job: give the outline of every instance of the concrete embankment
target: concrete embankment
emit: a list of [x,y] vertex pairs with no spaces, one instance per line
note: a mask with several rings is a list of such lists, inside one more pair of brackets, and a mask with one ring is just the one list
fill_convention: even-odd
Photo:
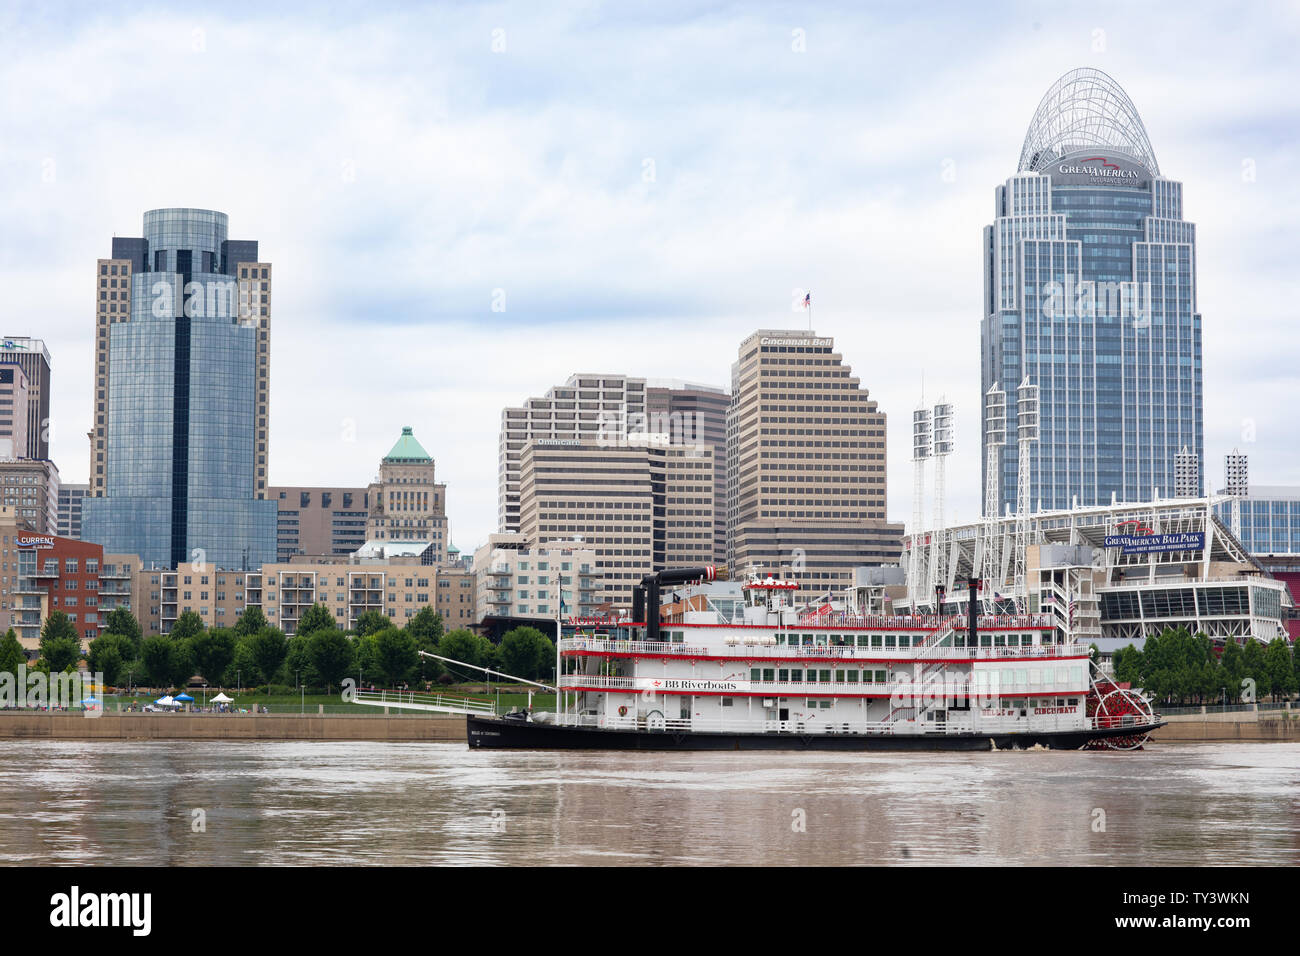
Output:
[[247,714],[237,715],[141,713],[106,713],[91,719],[79,713],[8,711],[0,713],[0,739],[26,738],[76,740],[243,740],[430,741],[465,742],[465,718],[455,717],[323,714]]
[[1300,713],[1288,710],[1216,712],[1208,708],[1202,713],[1169,715],[1164,718],[1170,723],[1153,734],[1153,740],[1161,743],[1240,742],[1246,743],[1271,742],[1300,742]]

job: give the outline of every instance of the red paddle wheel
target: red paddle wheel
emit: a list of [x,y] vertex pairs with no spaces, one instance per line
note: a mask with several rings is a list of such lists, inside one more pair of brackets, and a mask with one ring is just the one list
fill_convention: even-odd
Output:
[[1149,703],[1126,683],[1121,685],[1100,672],[1094,665],[1093,678],[1086,701],[1086,714],[1098,730],[1129,726],[1134,726],[1134,734],[1106,737],[1090,741],[1083,749],[1100,750],[1139,750],[1146,742],[1150,733],[1139,726],[1154,722],[1154,715]]

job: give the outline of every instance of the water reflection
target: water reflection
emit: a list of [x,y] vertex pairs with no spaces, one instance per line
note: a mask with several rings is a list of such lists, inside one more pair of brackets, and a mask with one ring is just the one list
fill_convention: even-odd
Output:
[[[470,751],[460,744],[12,741],[0,757],[0,859],[7,863],[200,865],[502,863],[541,864],[1082,864],[1295,864],[1300,857],[1300,744],[1157,746],[1141,754],[1046,752],[979,754],[639,754]],[[194,832],[194,810],[204,810],[206,831]]]

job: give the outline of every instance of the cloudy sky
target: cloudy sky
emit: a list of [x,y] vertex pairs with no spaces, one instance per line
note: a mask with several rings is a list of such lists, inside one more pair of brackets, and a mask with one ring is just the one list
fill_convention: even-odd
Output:
[[978,437],[981,228],[992,219],[994,187],[1014,173],[1026,127],[1043,92],[1066,69],[1093,65],[1115,76],[1139,107],[1164,174],[1185,183],[1185,216],[1199,225],[1199,305],[1204,318],[1207,471],[1221,478],[1223,452],[1242,446],[1257,484],[1300,484],[1295,402],[1300,338],[1296,308],[1300,7],[1257,3],[1245,12],[1216,3],[967,4],[643,3],[368,5],[361,9],[230,3],[198,13],[164,5],[7,3],[0,7],[0,333],[44,337],[54,357],[53,454],[66,482],[87,479],[96,258],[109,255],[112,235],[140,235],[143,210],[170,205],[227,211],[233,238],[257,239],[275,271],[272,347],[272,483],[365,485],[404,424],[412,425],[448,483],[453,540],[467,550],[494,531],[499,411],[584,370],[727,384],[739,341],[754,328],[802,327],[791,290],[812,289],[817,333],[832,336],[890,418],[890,517],[910,517],[909,413],[922,395],[958,403],[958,453],[949,468],[950,514],[972,519],[980,503]]

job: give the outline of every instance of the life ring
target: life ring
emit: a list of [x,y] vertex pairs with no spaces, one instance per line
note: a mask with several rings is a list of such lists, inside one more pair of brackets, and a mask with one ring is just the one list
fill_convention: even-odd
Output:
[[628,709],[626,706],[620,706],[618,712],[620,717],[626,716]]

